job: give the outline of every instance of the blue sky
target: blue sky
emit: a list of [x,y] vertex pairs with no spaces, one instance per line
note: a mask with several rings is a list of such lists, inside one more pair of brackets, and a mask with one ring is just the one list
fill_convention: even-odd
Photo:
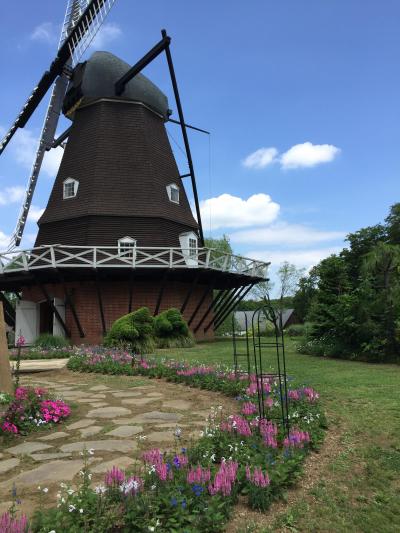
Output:
[[[160,39],[160,29],[165,27],[172,38],[172,51],[187,122],[212,131],[211,138],[197,133],[190,134],[206,235],[230,234],[235,252],[270,261],[276,266],[286,259],[300,266],[308,267],[343,246],[346,233],[383,220],[392,203],[400,200],[399,102],[400,4],[397,0],[297,0],[209,1],[196,2],[155,0],[146,3],[129,0],[117,0],[94,48],[109,50],[132,64]],[[61,0],[15,0],[2,15],[0,23],[0,62],[3,82],[1,88],[0,128],[6,129],[15,118],[29,93],[53,58],[66,3]],[[21,192],[28,177],[30,162],[47,103],[43,102],[24,130],[16,135],[0,159],[0,248],[5,248],[20,208]],[[36,229],[35,219],[46,204],[59,161],[58,153],[46,156],[24,241],[25,246],[32,245]],[[164,60],[159,59],[144,72],[170,97],[170,106],[176,113]],[[179,145],[183,146],[177,127],[171,124],[166,127]],[[183,173],[186,169],[179,148],[172,142]],[[69,124],[64,118],[59,125],[60,133]]]

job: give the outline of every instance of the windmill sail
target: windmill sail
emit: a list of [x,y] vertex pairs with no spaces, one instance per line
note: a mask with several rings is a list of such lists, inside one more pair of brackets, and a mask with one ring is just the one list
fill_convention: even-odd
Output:
[[43,125],[25,196],[15,229],[10,241],[8,250],[12,250],[20,244],[37,182],[45,152],[52,147],[64,96],[67,88],[69,67],[74,66],[90,44],[101,26],[116,0],[68,0],[67,8],[62,28],[57,57],[32,93],[20,114],[0,144],[0,155],[17,129],[24,126],[51,85],[56,80],[52,92]]

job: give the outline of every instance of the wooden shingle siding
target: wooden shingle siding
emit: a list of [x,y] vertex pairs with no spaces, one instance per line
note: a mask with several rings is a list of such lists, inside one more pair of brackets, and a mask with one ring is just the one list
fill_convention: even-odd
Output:
[[[140,246],[179,246],[179,234],[184,231],[197,230],[197,223],[193,217],[172,151],[162,118],[142,105],[129,102],[98,100],[90,105],[76,111],[72,129],[47,207],[39,222],[39,233],[35,245],[48,244],[115,245],[118,238],[129,235],[137,239]],[[70,177],[79,181],[78,195],[74,198],[63,200],[63,181]],[[180,205],[169,201],[166,186],[174,181],[180,188]]]
[[83,246],[117,246],[120,238],[130,236],[137,241],[137,246],[144,247],[148,246],[155,247],[180,247],[179,234],[189,231],[193,228],[167,219],[148,217],[100,216],[86,216],[75,218],[46,223],[41,223],[40,230],[36,242],[36,246],[55,244]]

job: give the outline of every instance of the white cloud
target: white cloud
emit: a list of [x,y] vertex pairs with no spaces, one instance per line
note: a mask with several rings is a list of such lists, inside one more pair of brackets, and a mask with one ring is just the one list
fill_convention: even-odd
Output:
[[11,187],[7,187],[2,191],[0,191],[0,205],[6,205],[10,203],[14,203],[22,201],[24,197],[25,193],[25,188],[18,186],[13,186]]
[[233,243],[241,243],[265,245],[266,244],[277,244],[283,246],[293,245],[300,246],[308,246],[316,243],[345,238],[345,233],[336,231],[321,231],[314,228],[299,224],[292,224],[281,222],[267,227],[234,232],[230,234],[231,239]]
[[57,43],[59,36],[60,32],[59,27],[51,22],[44,22],[39,25],[35,27],[30,36],[30,39],[38,42],[42,42],[48,44],[53,44]]
[[273,202],[270,196],[266,194],[261,193],[250,196],[247,200],[228,194],[223,194],[217,197],[208,199],[200,202],[201,217],[205,220],[211,220],[212,229],[225,228],[231,227],[236,228],[268,224],[274,221],[278,215],[280,208],[279,204]]
[[254,168],[259,169],[264,168],[269,165],[275,162],[278,154],[278,150],[272,146],[268,148],[261,148],[252,153],[245,158],[242,163],[244,167],[250,168]]
[[304,267],[308,269],[317,264],[323,259],[333,254],[339,253],[344,247],[329,247],[327,248],[304,250],[292,250],[288,251],[282,250],[264,250],[248,251],[245,255],[252,258],[268,262],[271,262],[271,266],[277,266],[285,261],[294,264],[298,267]]
[[291,169],[303,167],[309,168],[324,163],[330,162],[340,153],[340,149],[333,145],[325,144],[315,145],[310,142],[303,142],[305,143],[294,145],[285,152],[280,155],[275,147],[261,148],[252,153],[245,158],[242,163],[246,168],[261,169],[266,167],[278,161],[283,169]]
[[28,220],[33,222],[37,222],[44,212],[44,208],[41,208],[37,206],[31,204],[28,216]]
[[0,250],[6,250],[10,242],[10,236],[8,236],[3,232],[0,229]]
[[313,167],[319,164],[331,162],[341,150],[333,145],[326,144],[318,145],[314,145],[310,142],[307,142],[295,145],[281,155],[280,160],[283,169],[290,169],[304,167]]
[[[38,144],[38,140],[32,132],[31,130],[25,128],[17,131],[14,137],[13,142],[10,146],[15,156],[17,162],[26,168],[30,171],[35,157]],[[51,177],[55,177],[57,173],[63,154],[63,148],[58,147],[45,153],[45,154],[41,170]]]
[[118,24],[112,22],[109,23],[104,23],[100,28],[96,36],[91,44],[91,49],[101,49],[105,47],[110,43],[116,40],[122,35],[122,31]]

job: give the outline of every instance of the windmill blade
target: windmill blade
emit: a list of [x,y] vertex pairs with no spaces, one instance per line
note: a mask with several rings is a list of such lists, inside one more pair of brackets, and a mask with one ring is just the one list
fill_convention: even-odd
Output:
[[[72,57],[72,64],[76,63],[89,45],[115,2],[115,0],[90,0],[90,2],[75,0],[70,0],[68,5],[66,14],[70,20],[64,22],[62,32],[63,41],[59,49],[56,57],[28,98],[16,119],[0,143],[0,156],[18,128],[23,128],[39,104],[58,76],[62,74],[66,64]],[[75,7],[78,5],[82,6],[83,3],[87,5],[81,14],[78,20],[74,24],[74,18],[81,11]],[[71,3],[71,9],[69,13],[68,9]]]
[[[51,84],[46,88],[48,82],[52,75],[51,71],[60,72],[55,77],[56,81],[53,88],[31,172],[26,189],[25,196],[17,222],[16,227],[12,235],[8,249],[10,251],[20,244],[26,223],[44,156],[46,151],[52,147],[61,110],[68,83],[68,72],[73,61],[78,61],[80,57],[92,40],[115,2],[115,0],[69,0],[62,29],[58,54],[49,72],[44,75],[41,81],[46,77],[39,90],[36,88],[11,129],[5,137],[6,141],[4,146],[0,146],[0,155],[18,127],[23,127],[44,96]],[[42,96],[40,91],[44,91]]]

